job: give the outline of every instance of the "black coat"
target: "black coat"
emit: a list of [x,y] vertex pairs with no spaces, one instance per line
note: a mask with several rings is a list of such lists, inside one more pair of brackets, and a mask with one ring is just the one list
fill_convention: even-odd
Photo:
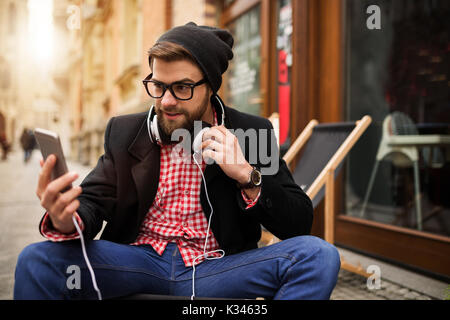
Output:
[[[134,242],[137,238],[140,226],[154,200],[158,187],[160,167],[160,147],[150,142],[146,122],[147,112],[115,117],[109,121],[105,134],[105,153],[100,158],[96,166],[82,182],[83,191],[79,198],[81,207],[77,210],[85,225],[84,235],[92,240],[101,229],[103,220],[108,221],[100,239],[126,244]],[[263,175],[261,194],[257,204],[252,208],[245,210],[246,205],[234,180],[225,175],[217,164],[207,165],[205,175],[209,197],[214,209],[211,225],[211,229],[221,248],[229,255],[256,247],[261,234],[261,224],[279,238],[283,239],[299,235],[309,234],[312,223],[313,211],[310,199],[294,181],[284,161],[280,159],[278,172],[273,175]],[[266,119],[244,113],[225,107],[225,126],[229,129],[241,128],[272,129],[272,124]],[[205,195],[205,189],[202,182],[200,197],[202,207],[208,220],[210,208]],[[279,157],[278,150],[272,150]],[[248,161],[248,151],[246,155]]]

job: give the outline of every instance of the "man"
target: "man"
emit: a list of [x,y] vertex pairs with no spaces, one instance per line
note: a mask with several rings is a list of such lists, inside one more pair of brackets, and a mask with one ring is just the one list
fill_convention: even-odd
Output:
[[33,131],[32,130],[28,128],[24,128],[20,138],[20,142],[22,147],[24,151],[24,162],[27,163],[30,159],[32,155],[32,153],[36,146],[36,142]]
[[[16,299],[96,298],[97,294],[84,261],[79,241],[65,241],[80,238],[71,217],[76,217],[85,238],[92,240],[101,229],[103,221],[107,223],[100,240],[86,242],[87,251],[102,298],[112,298],[138,293],[147,293],[186,296],[231,298],[328,299],[336,283],[340,262],[336,248],[321,239],[309,236],[313,213],[311,201],[294,181],[284,161],[278,157],[276,147],[270,150],[279,164],[275,173],[261,175],[264,166],[258,154],[256,163],[249,162],[253,155],[242,148],[232,130],[254,130],[261,132],[272,128],[268,120],[239,112],[223,106],[217,93],[232,53],[233,38],[227,31],[191,23],[167,31],[149,51],[149,62],[152,73],[144,80],[147,92],[156,100],[151,112],[114,117],[109,121],[105,134],[105,152],[94,169],[79,186],[62,193],[63,189],[78,177],[71,172],[51,182],[50,173],[55,161],[53,155],[41,162],[42,169],[38,181],[37,194],[46,212],[40,224],[41,233],[51,241],[33,244],[24,249],[18,259],[14,294]],[[212,126],[203,136],[200,155],[215,162],[177,161],[176,155],[185,153],[172,137],[178,129],[192,130],[196,119]],[[261,224],[284,241],[258,250],[257,243],[261,234]],[[77,267],[82,271],[78,283],[70,278]],[[273,145],[258,135],[258,153],[263,145]]]

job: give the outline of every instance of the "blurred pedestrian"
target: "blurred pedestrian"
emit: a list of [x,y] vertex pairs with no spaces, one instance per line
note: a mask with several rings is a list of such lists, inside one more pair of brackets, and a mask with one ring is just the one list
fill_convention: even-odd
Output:
[[7,155],[10,149],[11,145],[8,143],[5,132],[1,132],[0,135],[0,144],[2,151],[2,160],[7,160]]
[[24,128],[20,140],[21,145],[24,151],[24,162],[27,163],[31,157],[33,151],[36,146],[36,141],[32,130],[27,128]]

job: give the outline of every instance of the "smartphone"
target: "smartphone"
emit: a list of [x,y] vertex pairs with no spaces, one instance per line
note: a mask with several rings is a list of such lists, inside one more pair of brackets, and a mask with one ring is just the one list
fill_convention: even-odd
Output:
[[[47,130],[39,128],[35,128],[34,133],[35,137],[45,161],[49,155],[53,154],[56,155],[56,161],[55,165],[53,169],[51,178],[53,180],[63,175],[68,172],[68,169],[59,137],[57,133]],[[63,192],[73,187],[71,185],[61,191]]]

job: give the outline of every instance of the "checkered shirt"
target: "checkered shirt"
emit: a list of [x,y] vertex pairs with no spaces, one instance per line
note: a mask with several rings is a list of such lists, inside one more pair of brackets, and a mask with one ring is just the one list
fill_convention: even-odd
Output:
[[[160,179],[155,199],[141,226],[137,240],[132,245],[150,244],[161,256],[169,242],[176,242],[182,257],[186,266],[192,266],[195,258],[202,254],[207,234],[208,224],[200,202],[200,192],[202,180],[201,173],[194,161],[176,161],[176,155],[184,151],[178,146],[165,145],[161,147],[160,168]],[[219,249],[219,245],[210,230],[206,248],[207,252]],[[204,161],[200,166],[201,170],[205,169]],[[196,261],[200,262],[204,259],[200,258]]]
[[[162,255],[168,243],[172,242],[176,243],[186,266],[192,266],[203,261],[204,257],[197,258],[202,255],[207,234],[208,223],[200,202],[200,193],[202,178],[199,168],[188,152],[182,149],[181,144],[175,145],[161,145],[160,162],[160,173],[158,189],[154,200],[140,228],[137,240],[130,245],[137,245],[150,244],[158,254]],[[47,212],[41,225],[41,233],[48,239],[52,241],[62,241],[80,238],[77,232],[68,235],[53,230]],[[219,249],[219,245],[210,229],[206,249],[206,253]],[[254,200],[247,198],[244,192],[241,193],[248,209],[257,203],[259,196]],[[75,214],[82,230],[84,230],[83,221]],[[201,170],[205,170],[206,165],[204,161],[199,163]],[[208,257],[217,257],[222,254],[216,252],[208,255]]]

